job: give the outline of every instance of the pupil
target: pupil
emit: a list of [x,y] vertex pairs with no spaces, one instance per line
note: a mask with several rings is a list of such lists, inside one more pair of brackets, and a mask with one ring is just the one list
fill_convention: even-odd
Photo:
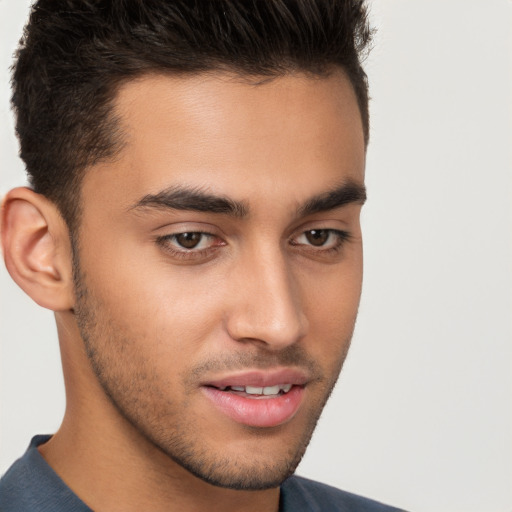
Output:
[[183,247],[188,249],[192,249],[196,247],[199,243],[201,239],[201,233],[193,232],[188,233],[182,233],[176,236],[177,242]]
[[309,243],[316,246],[321,246],[325,244],[328,240],[329,234],[328,230],[311,230],[306,233],[306,237]]

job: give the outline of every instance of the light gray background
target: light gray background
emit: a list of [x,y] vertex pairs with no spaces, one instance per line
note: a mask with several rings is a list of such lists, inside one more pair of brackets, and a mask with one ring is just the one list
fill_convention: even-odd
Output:
[[[512,243],[512,2],[508,0],[373,0],[372,19],[379,29],[375,48],[367,67],[371,84],[372,139],[368,155],[367,180],[370,198],[364,213],[366,265],[364,291],[356,335],[340,383],[323,416],[311,446],[299,470],[301,474],[419,512],[512,512]],[[56,334],[51,313],[38,307],[18,290],[2,267],[0,274],[0,367],[1,373],[0,474],[23,452],[33,433],[51,433],[57,429],[65,406]],[[28,10],[27,0],[0,0],[0,92],[1,194],[24,180],[8,104],[8,66]]]

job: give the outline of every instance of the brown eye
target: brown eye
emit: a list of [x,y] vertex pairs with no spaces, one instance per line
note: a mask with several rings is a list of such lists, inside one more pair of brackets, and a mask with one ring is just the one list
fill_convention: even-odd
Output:
[[156,240],[157,245],[161,247],[167,255],[169,255],[174,261],[186,263],[195,264],[207,261],[213,257],[221,247],[227,245],[223,239],[213,234],[199,231],[185,231],[158,237]]
[[181,246],[186,249],[192,249],[196,248],[203,238],[204,234],[199,232],[186,232],[175,235],[175,239],[177,243]]
[[331,234],[330,230],[321,229],[317,230],[311,230],[304,233],[306,239],[311,245],[316,246],[323,246],[328,241]]

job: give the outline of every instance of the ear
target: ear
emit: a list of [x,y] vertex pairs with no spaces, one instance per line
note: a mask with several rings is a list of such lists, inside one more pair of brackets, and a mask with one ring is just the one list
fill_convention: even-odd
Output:
[[12,189],[4,198],[1,217],[1,238],[6,267],[13,280],[39,305],[55,311],[70,310],[74,303],[71,247],[67,225],[54,204],[43,196],[25,187]]

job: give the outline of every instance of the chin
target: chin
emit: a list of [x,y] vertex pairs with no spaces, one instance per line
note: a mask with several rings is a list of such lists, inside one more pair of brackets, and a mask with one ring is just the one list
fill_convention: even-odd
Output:
[[[190,437],[173,435],[161,440],[157,445],[169,458],[196,477],[209,484],[219,487],[236,490],[255,491],[276,488],[294,473],[304,454],[313,434],[318,418],[316,413],[314,417],[308,416],[306,424],[297,424],[295,429],[290,429],[285,425],[271,429],[245,429],[245,435],[235,434],[226,430],[220,438],[216,437],[215,442],[198,443],[196,436]],[[203,440],[207,437],[203,434]]]
[[303,454],[300,454],[297,461],[278,461],[272,460],[267,464],[239,464],[235,461],[220,461],[200,466],[197,464],[189,465],[181,461],[181,465],[196,477],[214,486],[235,490],[255,491],[275,488],[281,485],[281,483],[293,474]]
[[254,432],[251,438],[242,443],[228,443],[222,450],[218,447],[194,446],[177,446],[175,437],[173,446],[167,446],[163,450],[166,455],[197,478],[214,486],[236,490],[264,490],[278,487],[285,480],[294,473],[306,450],[314,430],[314,424],[311,422],[301,435],[297,436],[290,433],[286,436],[290,445],[285,447],[286,440],[281,436],[278,443],[265,443],[265,432]]

